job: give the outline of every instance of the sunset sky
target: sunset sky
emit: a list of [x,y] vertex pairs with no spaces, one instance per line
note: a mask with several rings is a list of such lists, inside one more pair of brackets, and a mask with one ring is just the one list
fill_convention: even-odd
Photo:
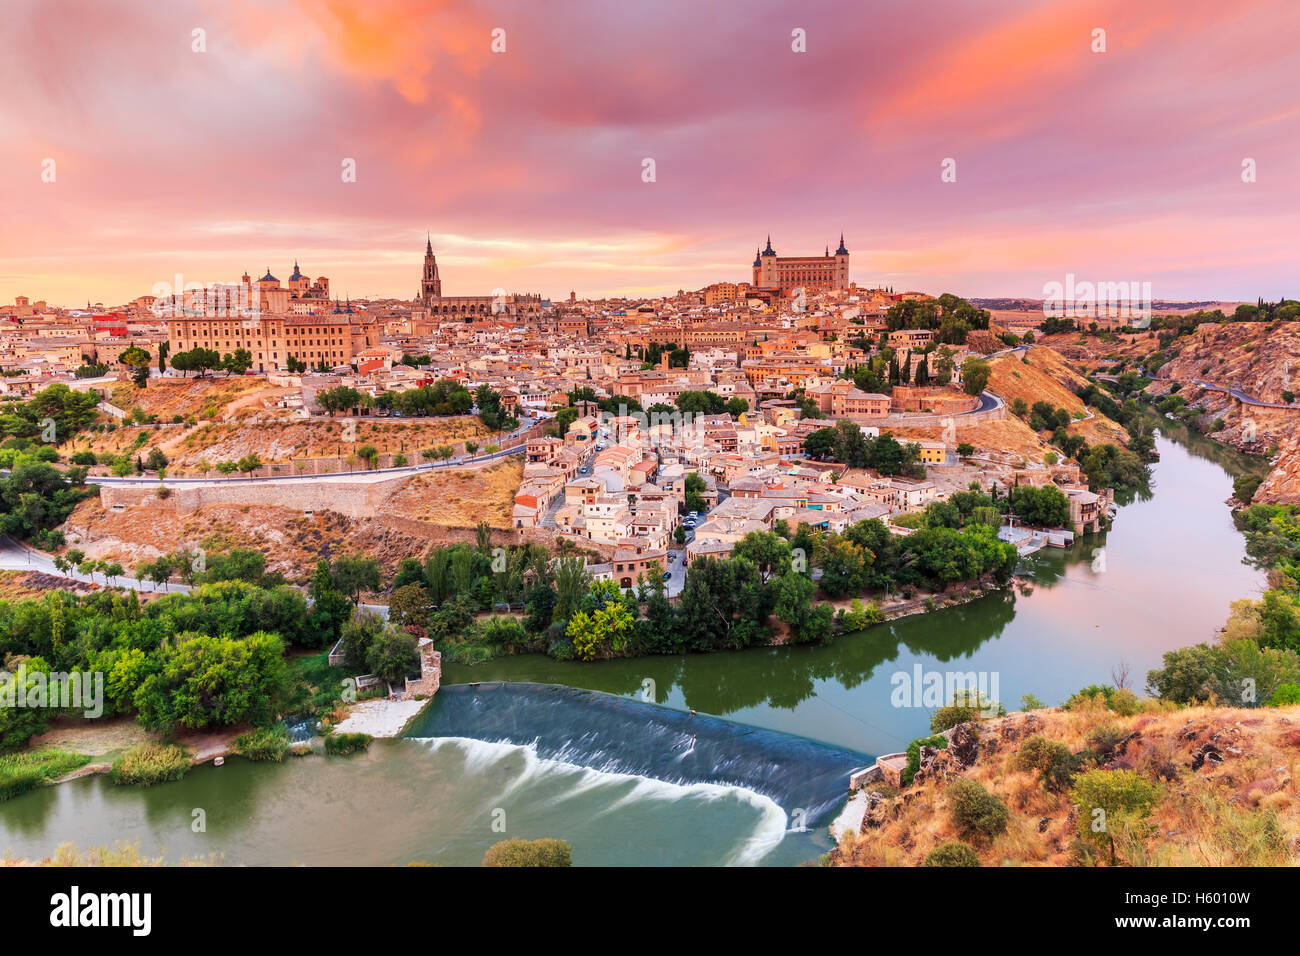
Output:
[[[249,2],[8,0],[0,43],[0,303],[20,294],[62,305],[123,302],[178,274],[207,284],[269,269],[285,280],[294,261],[351,297],[416,294],[427,230],[438,255],[445,295],[535,290],[551,297],[650,294],[749,278],[755,245],[770,233],[780,255],[819,254],[844,233],[857,283],[974,296],[1041,296],[1048,280],[1149,281],[1156,299],[1240,299],[1300,297],[1300,4],[1293,0],[934,0],[855,2],[516,0],[512,2]],[[957,182],[940,182],[941,161],[956,159]],[[492,29],[505,29],[506,53],[491,52]],[[791,51],[793,29],[806,30],[807,53]],[[357,182],[341,181],[343,159],[356,159]],[[1091,51],[1093,29],[1106,30],[1106,53]],[[645,157],[656,160],[656,182],[641,181]],[[1242,182],[1244,158],[1255,160],[1257,182]],[[206,52],[192,51],[194,29],[205,30]],[[42,182],[43,160],[54,159],[55,182]]]

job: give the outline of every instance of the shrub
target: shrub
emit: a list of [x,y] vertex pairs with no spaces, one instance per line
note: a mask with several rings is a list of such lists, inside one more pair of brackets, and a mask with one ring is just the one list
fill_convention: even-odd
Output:
[[1300,704],[1300,684],[1290,683],[1279,685],[1268,702],[1271,706],[1277,707],[1290,706]]
[[508,839],[499,842],[490,847],[485,855],[482,866],[487,867],[568,867],[572,865],[570,845],[565,841],[554,839],[541,839],[532,841],[521,839]]
[[979,858],[975,851],[968,845],[959,841],[947,841],[928,853],[924,859],[923,866],[930,867],[980,867]]
[[278,723],[270,726],[259,728],[239,736],[236,740],[236,751],[247,759],[256,761],[265,760],[281,761],[289,749],[288,732],[282,724]]
[[1148,817],[1159,796],[1158,789],[1133,771],[1095,769],[1079,775],[1071,792],[1071,800],[1079,809],[1077,832],[1081,840],[1099,849],[1108,850],[1111,862],[1116,863],[1115,836],[1123,835],[1127,841],[1144,839],[1152,831]]
[[1128,734],[1124,729],[1113,723],[1107,723],[1098,726],[1092,730],[1088,737],[1088,742],[1092,750],[1096,752],[1100,760],[1106,761],[1112,758],[1121,742],[1127,738]]
[[960,776],[949,784],[947,791],[951,824],[962,833],[991,839],[1007,829],[1008,813],[1004,803],[977,782]]
[[1249,503],[1254,496],[1262,480],[1259,476],[1251,474],[1243,474],[1234,479],[1233,486],[1233,497],[1243,503]]
[[1112,686],[1090,685],[1075,693],[1061,705],[1063,710],[1071,710],[1081,705],[1098,704],[1121,716],[1131,716],[1139,710],[1139,702],[1137,696],[1130,690],[1116,688]]
[[1066,745],[1040,735],[1034,735],[1027,739],[1016,754],[1012,763],[1013,769],[1021,771],[1038,771],[1045,788],[1053,792],[1060,792],[1068,786],[1076,765],[1074,756]]
[[333,733],[324,737],[325,753],[332,755],[349,755],[360,750],[365,750],[373,739],[370,735],[362,733]]
[[996,712],[999,717],[1005,715],[1005,710],[1000,703],[985,701],[979,691],[975,690],[966,691],[958,690],[954,692],[952,703],[935,711],[931,718],[931,730],[937,733],[967,722],[977,721]]
[[149,786],[154,784],[181,779],[190,767],[190,758],[183,747],[152,742],[147,742],[132,747],[113,764],[111,776],[116,784]]

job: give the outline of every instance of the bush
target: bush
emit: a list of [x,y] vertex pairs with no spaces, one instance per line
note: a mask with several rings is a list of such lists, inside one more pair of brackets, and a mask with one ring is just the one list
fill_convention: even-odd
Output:
[[923,866],[930,867],[979,867],[980,863],[977,853],[968,845],[959,841],[947,841],[928,853],[924,859]]
[[278,724],[256,729],[240,736],[236,740],[236,751],[247,759],[258,761],[265,760],[282,761],[289,748],[288,734],[283,724]]
[[1124,729],[1113,723],[1107,723],[1094,728],[1088,736],[1088,742],[1092,750],[1096,752],[1100,760],[1105,761],[1112,759],[1119,745],[1129,736]]
[[1061,705],[1063,710],[1070,710],[1083,705],[1098,704],[1121,716],[1133,716],[1139,709],[1139,702],[1136,694],[1127,689],[1118,689],[1112,686],[1090,685],[1075,693]]
[[1008,812],[1003,802],[977,782],[960,776],[948,785],[947,794],[952,825],[964,834],[982,837],[990,839],[1006,830],[1008,819]]
[[1005,710],[1000,703],[985,701],[978,690],[966,691],[958,690],[954,692],[952,703],[935,711],[931,718],[930,729],[937,733],[967,722],[978,721],[987,716],[991,716],[995,711],[998,716],[1005,716]]
[[1071,800],[1079,809],[1077,832],[1081,840],[1103,850],[1109,850],[1111,863],[1116,863],[1115,837],[1123,835],[1127,841],[1144,839],[1152,830],[1147,818],[1159,797],[1159,790],[1133,771],[1093,769],[1079,776],[1071,792]]
[[362,733],[335,733],[325,736],[324,741],[325,752],[330,755],[349,755],[360,750],[365,750],[373,739],[370,735]]
[[48,750],[37,752],[26,752],[0,756],[0,801],[7,800],[32,789],[44,782],[58,779],[88,763],[90,758],[84,755],[60,750]]
[[1041,735],[1033,735],[1025,741],[1013,759],[1012,768],[1019,771],[1038,771],[1045,788],[1053,792],[1061,792],[1068,786],[1076,765],[1075,757],[1065,745]]
[[1268,702],[1271,706],[1278,707],[1291,706],[1300,704],[1300,684],[1280,684]]
[[1251,474],[1243,474],[1234,479],[1233,486],[1233,497],[1244,504],[1248,504],[1254,496],[1262,480],[1259,476]]
[[554,839],[541,839],[532,841],[521,839],[509,839],[498,842],[488,849],[481,866],[488,867],[568,867],[572,865],[570,845],[565,841]]
[[191,766],[187,752],[180,746],[149,742],[137,745],[129,750],[113,765],[111,774],[115,784],[148,786],[168,781],[179,780]]

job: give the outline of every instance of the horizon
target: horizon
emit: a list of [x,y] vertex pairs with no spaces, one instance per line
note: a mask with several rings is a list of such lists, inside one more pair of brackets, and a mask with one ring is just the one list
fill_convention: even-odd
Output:
[[[727,20],[679,1],[650,12],[584,2],[557,12],[522,3],[397,3],[378,10],[347,0],[322,5],[282,0],[254,9],[188,1],[165,9],[59,0],[15,4],[0,73],[9,109],[0,115],[0,175],[12,228],[0,237],[0,303],[19,295],[60,304],[128,302],[178,273],[205,285],[302,265],[307,275],[329,277],[340,298],[413,298],[429,232],[447,295],[484,295],[496,288],[562,298],[651,297],[749,278],[752,246],[770,237],[780,256],[817,255],[844,233],[857,285],[978,298],[1043,298],[1043,285],[1071,273],[1091,281],[1148,281],[1159,301],[1250,302],[1296,296],[1300,281],[1289,230],[1300,193],[1300,112],[1287,95],[1300,9],[1276,0],[1254,0],[1229,11],[1207,1],[1150,3],[1009,1],[995,11],[942,2],[940,23],[920,24],[902,7],[844,23],[844,6],[762,2]],[[955,181],[942,181],[946,159],[955,159]],[[654,159],[654,181],[643,181],[644,159]],[[340,174],[354,160],[355,182]]]

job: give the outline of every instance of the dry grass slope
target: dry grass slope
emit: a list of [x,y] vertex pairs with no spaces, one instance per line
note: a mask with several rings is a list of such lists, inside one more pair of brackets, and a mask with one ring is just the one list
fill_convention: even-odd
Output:
[[[1134,771],[1158,787],[1160,795],[1152,813],[1153,835],[1122,847],[1121,861],[1135,865],[1170,866],[1294,865],[1300,862],[1300,803],[1296,773],[1300,760],[1300,707],[1273,709],[1193,708],[1169,710],[1152,703],[1149,710],[1124,718],[1098,707],[1016,714],[979,725],[979,758],[962,775],[977,781],[1003,801],[1010,813],[1006,832],[988,841],[970,841],[983,865],[1070,865],[1079,861],[1075,846],[1078,814],[1067,792],[1057,795],[1042,787],[1037,771],[1014,770],[1014,757],[1030,733],[1039,733],[1078,752],[1090,746],[1089,737],[1104,725],[1122,737],[1133,735],[1105,767]],[[945,781],[933,780],[915,784],[886,805],[883,825],[847,835],[827,859],[832,866],[916,866],[941,843],[962,838],[950,822],[949,789]]]

